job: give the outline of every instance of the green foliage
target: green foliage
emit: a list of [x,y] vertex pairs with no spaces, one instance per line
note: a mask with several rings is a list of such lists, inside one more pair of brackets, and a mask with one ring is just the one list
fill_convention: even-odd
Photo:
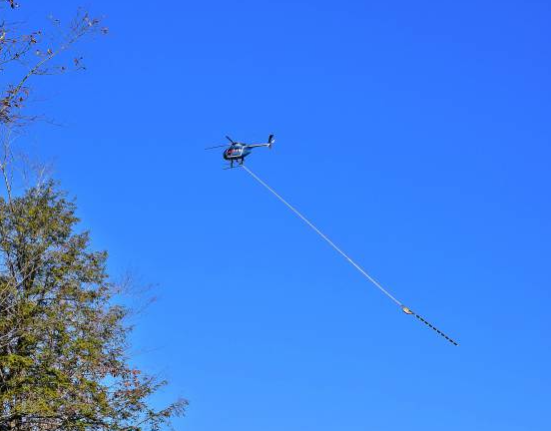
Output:
[[123,323],[128,310],[112,302],[113,287],[106,273],[106,253],[90,251],[88,232],[76,232],[75,204],[59,191],[53,182],[28,189],[21,197],[0,198],[0,431],[15,430],[27,431],[42,430],[157,430],[173,416],[182,413],[186,402],[180,401],[160,411],[148,406],[148,398],[163,384],[131,367],[125,353],[129,328]]

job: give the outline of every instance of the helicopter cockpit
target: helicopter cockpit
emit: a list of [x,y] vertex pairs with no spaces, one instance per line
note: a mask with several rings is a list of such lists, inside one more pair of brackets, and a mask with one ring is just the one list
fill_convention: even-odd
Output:
[[233,147],[227,149],[226,152],[226,156],[231,158],[240,157],[243,155],[244,149],[243,147],[237,147],[233,146]]

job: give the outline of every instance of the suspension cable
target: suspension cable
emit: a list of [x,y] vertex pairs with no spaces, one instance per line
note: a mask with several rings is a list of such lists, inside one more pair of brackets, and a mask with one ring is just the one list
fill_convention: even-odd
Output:
[[413,315],[415,317],[448,341],[456,346],[459,344],[431,324],[422,317],[407,307],[395,297],[376,280],[371,276],[351,258],[322,232],[310,221],[273,189],[248,168],[244,165],[240,165],[249,175],[270,192],[280,201],[311,228],[315,232],[331,246],[335,250],[342,256],[361,274],[386,296],[402,309],[403,312],[409,315]]

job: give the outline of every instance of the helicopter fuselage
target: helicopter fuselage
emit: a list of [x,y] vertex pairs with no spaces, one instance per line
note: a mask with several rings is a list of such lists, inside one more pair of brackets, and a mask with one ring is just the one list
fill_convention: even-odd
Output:
[[243,159],[251,153],[251,149],[245,145],[241,144],[233,144],[223,152],[223,158],[226,160],[234,160]]

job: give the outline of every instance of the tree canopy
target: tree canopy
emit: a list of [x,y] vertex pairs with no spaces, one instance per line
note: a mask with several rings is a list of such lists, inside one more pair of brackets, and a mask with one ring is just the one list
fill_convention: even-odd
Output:
[[147,399],[162,383],[129,366],[125,352],[128,327],[123,323],[128,310],[110,302],[115,288],[110,282],[105,269],[107,253],[90,251],[88,232],[76,232],[75,204],[67,199],[53,181],[30,188],[20,197],[0,199],[0,260],[2,267],[0,274],[0,381],[1,430],[128,430],[157,429],[174,414],[182,413],[186,402],[180,401],[158,412],[147,405]]

